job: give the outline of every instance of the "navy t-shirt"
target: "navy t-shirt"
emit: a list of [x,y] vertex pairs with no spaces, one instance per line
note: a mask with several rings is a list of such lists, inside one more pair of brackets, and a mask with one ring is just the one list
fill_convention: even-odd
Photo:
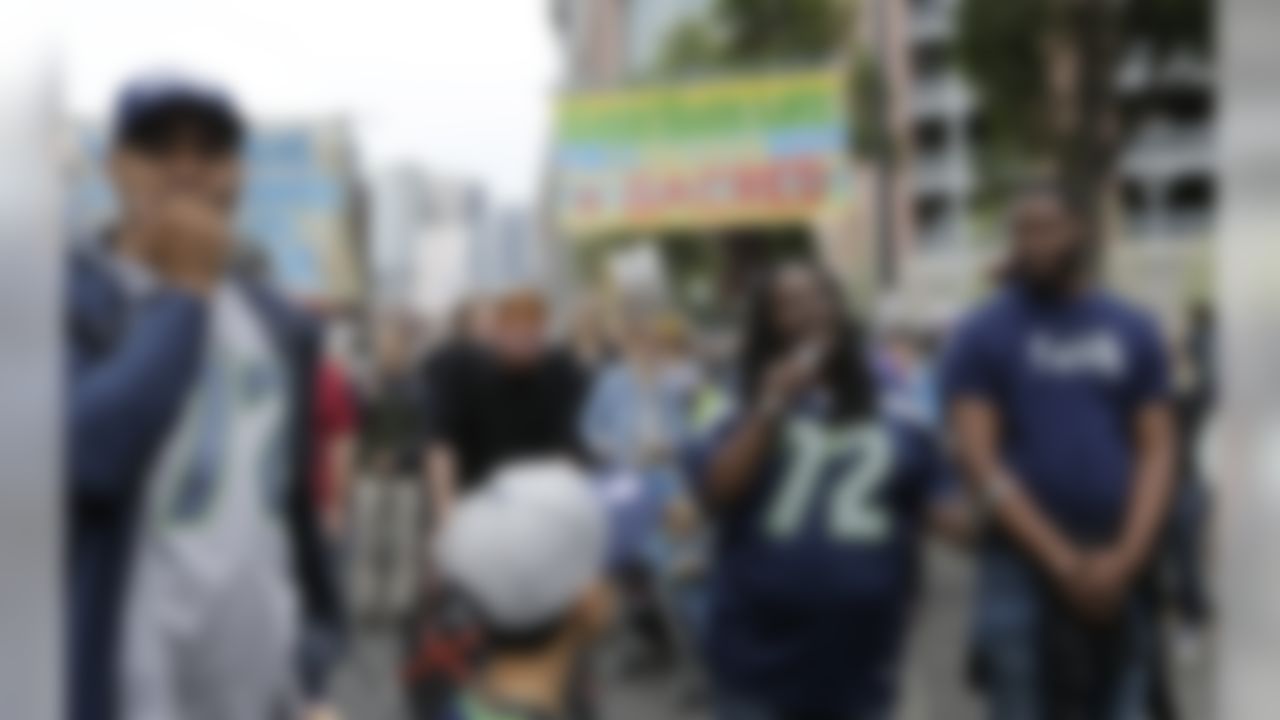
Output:
[[[897,422],[879,421],[850,426],[833,426],[796,414],[785,423],[773,454],[761,465],[745,496],[717,515],[715,561],[713,566],[709,650],[713,674],[720,689],[783,713],[856,713],[882,709],[892,701],[897,663],[916,583],[919,542],[926,507],[942,479],[932,439],[922,431]],[[691,478],[703,479],[707,464],[740,422],[732,417],[713,432],[691,457]]]
[[1119,532],[1131,493],[1135,415],[1144,404],[1166,398],[1168,390],[1167,358],[1155,322],[1144,313],[1116,297],[1097,290],[1059,302],[1043,300],[1013,286],[997,294],[963,322],[952,339],[944,364],[944,387],[949,401],[962,396],[981,397],[992,403],[999,414],[1003,457],[1040,507],[1064,531],[1078,541],[1105,541]]

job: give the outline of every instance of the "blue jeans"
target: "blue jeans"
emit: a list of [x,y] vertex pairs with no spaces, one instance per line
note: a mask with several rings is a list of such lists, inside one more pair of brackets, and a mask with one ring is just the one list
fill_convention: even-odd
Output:
[[[1097,720],[1131,720],[1144,717],[1150,648],[1154,620],[1136,597],[1111,627],[1093,628],[1075,619],[1055,598],[1042,577],[1025,559],[1007,547],[991,545],[980,553],[979,581],[974,634],[991,720],[1043,720],[1059,715]],[[1062,711],[1073,707],[1075,715]]]

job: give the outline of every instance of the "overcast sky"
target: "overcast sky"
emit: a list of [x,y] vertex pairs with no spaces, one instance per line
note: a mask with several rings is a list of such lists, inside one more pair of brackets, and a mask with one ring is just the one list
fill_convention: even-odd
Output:
[[339,114],[352,120],[369,166],[376,168],[407,158],[438,174],[475,179],[506,202],[533,201],[550,128],[552,96],[561,65],[547,0],[206,0],[198,3],[169,0],[66,0],[70,10],[60,22],[64,76],[72,111],[81,117],[104,118],[120,80],[139,70],[176,67],[216,79],[233,88],[255,120],[295,120]]

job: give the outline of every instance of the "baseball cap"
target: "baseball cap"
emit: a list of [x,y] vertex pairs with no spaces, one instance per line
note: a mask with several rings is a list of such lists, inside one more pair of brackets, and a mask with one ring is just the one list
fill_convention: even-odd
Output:
[[212,83],[192,77],[173,73],[153,73],[136,77],[125,84],[117,98],[113,127],[114,141],[118,144],[143,144],[167,130],[177,120],[200,122],[215,140],[231,148],[240,146],[245,130],[245,122],[233,98],[222,88]]
[[583,472],[567,461],[541,460],[509,465],[499,470],[490,482],[459,502],[444,528],[437,549],[439,566],[446,580],[470,599],[493,629],[510,632],[533,631],[562,617],[604,570],[609,541],[605,507]]

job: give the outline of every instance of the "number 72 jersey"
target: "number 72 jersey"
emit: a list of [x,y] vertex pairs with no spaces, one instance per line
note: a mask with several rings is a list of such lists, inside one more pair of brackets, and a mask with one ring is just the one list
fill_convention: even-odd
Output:
[[[848,714],[851,708],[882,708],[892,695],[896,666],[912,603],[925,512],[943,486],[939,459],[929,434],[888,420],[836,427],[797,415],[782,428],[771,455],[759,466],[745,496],[716,515],[716,538],[711,583],[709,653],[715,680],[778,707]],[[708,463],[737,425],[731,419],[690,455],[690,477],[697,485]]]
[[[733,586],[733,593],[773,605],[824,605],[843,598],[852,602],[903,601],[902,593],[911,592],[917,548],[928,507],[946,485],[933,438],[922,429],[889,419],[836,426],[798,415],[785,422],[772,453],[759,468],[745,497],[719,515],[717,527],[717,573]],[[693,456],[691,475],[696,483],[704,466],[737,424],[730,420]]]

